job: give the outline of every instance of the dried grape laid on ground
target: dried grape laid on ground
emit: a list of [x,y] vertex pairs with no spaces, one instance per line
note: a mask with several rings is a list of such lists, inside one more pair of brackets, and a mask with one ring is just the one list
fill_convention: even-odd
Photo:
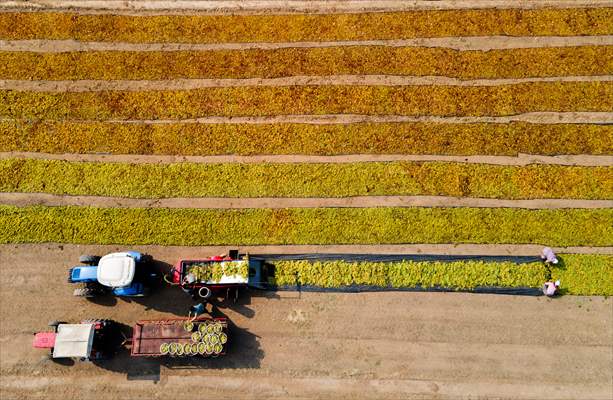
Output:
[[508,49],[483,51],[419,47],[353,46],[337,47],[191,51],[156,52],[118,51],[97,51],[50,53],[28,52],[0,52],[0,79],[29,80],[152,80],[210,78],[275,78],[295,76],[369,75],[440,76],[463,79],[480,79],[546,77],[569,76],[599,76],[613,73],[613,46],[552,47]]
[[613,9],[604,7],[594,8],[485,9],[463,10],[430,10],[345,14],[227,15],[168,15],[146,16],[49,12],[12,12],[0,13],[0,39],[11,40],[46,39],[54,40],[71,39],[82,41],[95,41],[145,43],[157,42],[164,43],[180,42],[188,43],[334,41],[397,39],[424,37],[481,36],[552,36],[609,35],[613,33],[613,28],[610,22],[613,18]]
[[79,162],[27,159],[0,159],[0,192],[48,193],[64,195],[82,195],[139,198],[204,197],[329,197],[407,195],[429,195],[514,199],[559,198],[568,199],[613,199],[613,168],[549,165],[508,166],[480,164],[433,162],[297,163],[193,163],[147,164]]
[[404,208],[392,207],[370,208],[300,208],[278,209],[183,209],[64,207],[20,207],[0,205],[0,243],[54,243],[101,244],[214,245],[300,244],[462,243],[479,243],[548,244],[552,246],[611,246],[613,242],[613,209],[571,209],[535,210],[500,208]]
[[243,155],[271,154],[339,155],[346,154],[430,154],[453,155],[501,155],[514,156],[520,153],[544,155],[571,154],[589,154],[596,155],[613,154],[613,125],[567,123],[563,124],[546,124],[515,122],[507,123],[445,123],[423,122],[332,124],[278,123],[242,124],[170,123],[164,124],[124,123],[34,120],[0,120],[0,151],[11,152],[144,154],[201,156],[234,154]]
[[299,114],[427,115],[438,116],[504,116],[532,112],[609,112],[613,107],[613,85],[607,81],[590,81],[586,82],[536,82],[488,86],[446,86],[442,85],[372,86],[327,85],[315,86],[263,86],[217,87],[188,90],[67,92],[60,93],[6,90],[0,90],[0,117],[12,119],[85,120],[139,120],[162,119],[176,120],[209,116],[265,116]]
[[560,264],[548,266],[541,262],[523,263],[487,261],[420,262],[412,261],[390,262],[302,261],[274,261],[274,276],[269,283],[280,286],[314,286],[322,288],[338,288],[354,286],[374,286],[384,288],[421,288],[425,289],[439,287],[458,290],[471,290],[479,287],[524,288],[540,288],[542,284],[550,279],[561,279],[563,293],[578,295],[613,295],[613,255],[590,255],[564,254],[559,257]]

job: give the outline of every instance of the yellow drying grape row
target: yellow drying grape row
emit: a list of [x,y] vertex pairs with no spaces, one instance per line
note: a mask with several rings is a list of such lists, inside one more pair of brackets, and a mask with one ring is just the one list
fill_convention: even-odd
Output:
[[88,244],[145,245],[249,245],[272,244],[382,244],[405,243],[474,243],[547,244],[551,246],[611,246],[613,242],[613,209],[572,209],[534,210],[499,208],[336,208],[246,209],[242,210],[216,209],[105,208],[85,207],[20,207],[0,205],[0,243],[39,243],[43,242]]
[[148,80],[214,78],[273,78],[295,76],[365,75],[442,76],[464,79],[479,79],[607,75],[613,74],[613,46],[556,47],[550,48],[528,48],[480,51],[461,51],[442,48],[367,46],[343,47],[263,49],[236,50],[151,52],[113,51],[97,51],[54,53],[20,52],[0,52],[0,79],[33,80]]
[[69,92],[58,93],[0,90],[0,118],[21,119],[84,120],[122,120],[181,119],[209,116],[256,116],[302,114],[426,115],[443,116],[502,116],[531,112],[610,111],[613,107],[613,85],[607,81],[588,82],[538,82],[491,86],[351,86],[333,85],[311,86],[273,86],[206,88],[192,90]]
[[549,279],[562,281],[562,290],[566,293],[576,295],[613,295],[613,255],[589,255],[565,254],[558,257],[559,263],[548,268],[542,262],[522,263],[491,261],[462,261],[444,262],[422,261],[376,262],[318,261],[274,261],[275,273],[269,284],[281,286],[314,286],[324,288],[338,288],[355,285],[400,288],[420,288],[444,287],[449,289],[468,290],[480,287],[493,287],[512,288],[525,287],[538,288]]
[[556,36],[609,35],[613,33],[613,8],[564,8],[558,9],[540,8],[531,10],[519,9],[433,10],[378,13],[330,14],[252,15],[178,15],[143,16],[99,14],[95,15],[55,12],[12,12],[0,13],[0,39],[7,40],[51,39],[72,39],[83,41],[129,42],[135,43],[168,42],[198,43],[247,42],[347,41],[352,40],[401,39],[420,37],[481,36]]
[[332,197],[404,195],[434,195],[464,197],[515,199],[561,198],[568,199],[613,199],[613,167],[594,167],[545,165],[511,166],[441,162],[291,163],[174,163],[170,164],[74,162],[53,160],[23,159],[0,159],[0,192],[47,193],[65,195],[105,196],[134,198],[210,197]]
[[0,120],[0,152],[148,154],[163,155],[186,155],[195,156],[237,154],[241,155],[270,154],[338,155],[345,154],[430,154],[453,155],[501,155],[514,156],[519,153],[545,155],[570,154],[589,154],[596,155],[613,154],[613,126],[592,124],[544,124],[513,122],[508,124],[496,123],[444,123],[422,122],[329,124],[268,123],[256,124],[227,123],[223,124],[189,123],[154,124],[63,121],[44,121]]

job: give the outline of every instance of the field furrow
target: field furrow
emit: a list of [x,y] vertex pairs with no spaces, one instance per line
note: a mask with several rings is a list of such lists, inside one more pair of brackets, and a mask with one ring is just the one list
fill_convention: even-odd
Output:
[[58,195],[44,193],[0,192],[0,204],[19,206],[89,206],[105,208],[119,207],[124,208],[181,208],[204,209],[252,209],[257,208],[274,209],[297,208],[361,208],[384,207],[452,207],[497,208],[548,209],[592,209],[613,207],[613,201],[608,200],[546,199],[514,200],[466,197],[430,196],[360,196],[337,198],[332,197],[320,198],[309,197],[305,198],[261,197],[257,198],[241,197],[219,197],[183,198],[179,197],[152,199],[139,199],[126,197]]
[[36,39],[73,39],[83,41],[165,42],[207,43],[212,42],[279,42],[390,39],[398,39],[418,37],[481,36],[499,35],[512,36],[554,36],[607,35],[613,33],[613,28],[610,22],[613,17],[613,8],[547,8],[530,10],[493,8],[476,10],[434,10],[394,12],[343,14],[267,15],[157,15],[151,16],[87,14],[54,12],[0,12],[0,39],[11,40]]
[[213,88],[247,87],[247,88],[262,87],[321,86],[360,86],[377,87],[430,86],[485,87],[506,86],[510,85],[536,83],[571,83],[578,82],[582,83],[597,82],[605,84],[613,82],[613,77],[601,75],[595,76],[578,76],[484,79],[465,80],[440,76],[408,76],[386,75],[335,75],[331,76],[295,76],[276,78],[181,79],[163,80],[24,80],[0,80],[0,90],[32,91],[37,92],[86,92],[119,91],[139,92],[150,91],[180,91]]
[[115,244],[204,245],[307,244],[466,243],[546,244],[553,246],[610,246],[613,241],[613,209],[526,210],[502,208],[491,209],[475,208],[333,208],[228,210],[208,209],[110,208],[78,207],[19,207],[0,205],[0,243],[36,243],[41,242]]
[[553,47],[546,48],[479,51],[459,51],[450,49],[415,47],[355,46],[357,47],[293,48],[270,50],[257,49],[241,50],[150,52],[95,51],[58,53],[0,52],[0,79],[29,80],[152,80],[210,78],[274,78],[294,76],[364,75],[439,76],[463,79],[528,78],[532,77],[591,76],[613,74],[613,46]]
[[52,121],[0,120],[0,152],[84,153],[138,154],[203,156],[212,155],[300,154],[305,155],[377,154],[428,155],[496,155],[515,156],[521,153],[537,155],[576,154],[613,155],[613,125],[559,123],[545,124],[516,122],[506,123],[453,123],[435,122],[357,123],[317,124],[264,121],[257,123],[235,123],[226,119],[224,123],[181,123],[173,122],[165,124]]
[[528,112],[551,111],[559,112],[582,111],[610,112],[613,108],[613,84],[607,81],[599,82],[539,82],[509,85],[464,87],[454,86],[362,86],[235,87],[197,89],[186,91],[156,91],[134,92],[126,91],[74,92],[57,93],[47,92],[25,92],[10,90],[0,90],[0,118],[33,119],[42,118],[54,120],[88,119],[93,120],[124,119],[182,119],[213,115],[220,116],[253,116],[305,114],[427,115],[450,116],[502,116]]
[[327,48],[365,46],[442,48],[450,50],[467,51],[477,51],[549,48],[591,46],[613,46],[613,35],[594,36],[484,36],[423,38],[371,40],[311,41],[289,42],[249,42],[227,43],[148,43],[75,41],[70,39],[60,40],[39,39],[19,40],[6,40],[0,39],[0,52],[11,52],[57,53],[90,51],[101,52],[119,51],[124,52],[171,52],[175,51],[194,52],[221,50],[248,50],[252,49],[273,50],[290,48],[295,49]]
[[162,164],[94,163],[28,159],[0,159],[0,192],[25,192],[76,195],[108,196],[132,198],[205,197],[339,197],[401,195],[423,195],[515,199],[613,199],[613,167],[577,167],[548,165],[510,166],[499,166],[479,164],[426,162],[422,163],[395,162],[391,163],[270,163],[258,164],[222,163],[196,164],[184,163]]

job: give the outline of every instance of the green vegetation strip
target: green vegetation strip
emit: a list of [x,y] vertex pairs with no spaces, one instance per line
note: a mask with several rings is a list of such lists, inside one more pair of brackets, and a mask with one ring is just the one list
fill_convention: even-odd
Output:
[[[478,261],[430,262],[403,261],[387,263],[383,262],[307,261],[275,261],[275,277],[271,283],[281,286],[308,285],[326,288],[337,288],[345,286],[358,285],[401,288],[420,287],[424,288],[439,287],[462,290],[471,289],[478,287],[527,287],[540,288],[549,278],[549,269],[541,262],[519,264],[511,262]],[[603,255],[582,255],[568,254],[559,257],[560,264],[551,266],[551,279],[561,281],[562,293],[577,295],[613,295],[613,256]]]
[[461,208],[341,208],[216,210],[208,209],[106,208],[82,207],[20,207],[0,205],[0,243],[37,243],[42,242],[114,244],[201,245],[312,244],[457,243],[476,243],[547,244],[551,246],[610,246],[613,242],[613,209],[568,209],[544,210]]
[[453,155],[503,155],[514,156],[519,153],[546,155],[569,154],[589,154],[596,155],[613,154],[613,126],[589,124],[539,124],[515,122],[506,124],[486,123],[474,123],[470,124],[417,122],[405,123],[300,124],[294,123],[262,124],[221,124],[187,123],[157,124],[56,121],[14,121],[0,121],[0,151],[9,152],[18,151],[52,153],[94,153],[180,155],[214,155],[237,154],[241,155],[274,154],[336,155],[347,154],[430,154]]
[[20,52],[0,52],[0,79],[67,80],[95,79],[100,80],[152,80],[190,78],[271,78],[293,76],[351,75],[378,75],[444,76],[464,79],[485,78],[520,78],[533,77],[607,75],[613,73],[613,46],[598,46],[518,49],[481,51],[461,51],[439,48],[368,46],[345,47],[264,49],[160,52],[137,52],[115,51],[50,53]]
[[613,199],[613,167],[584,167],[549,165],[507,166],[476,164],[432,162],[309,163],[186,163],[164,164],[100,163],[28,159],[0,159],[0,192],[40,192],[67,195],[86,195],[139,198],[200,197],[338,197],[380,195],[436,195],[466,197],[517,199],[554,198],[579,199]]
[[182,119],[216,115],[221,116],[255,116],[301,114],[433,115],[448,116],[494,116],[543,111],[563,112],[578,111],[600,111],[607,112],[613,109],[613,85],[607,81],[589,82],[536,82],[510,85],[465,87],[459,86],[289,86],[273,87],[269,86],[208,88],[179,91],[141,91],[65,92],[61,93],[0,90],[0,117],[18,119],[76,119],[81,120],[134,119],[138,120],[157,119]]
[[613,18],[613,8],[577,8],[573,9],[541,9],[531,10],[509,9],[457,10],[437,10],[382,13],[266,15],[174,15],[152,16],[108,15],[88,15],[73,13],[38,13],[34,12],[14,13],[0,13],[0,39],[9,40],[42,39],[74,39],[82,41],[117,41],[141,43],[160,42],[212,43],[225,42],[277,42],[394,39],[422,37],[475,36],[503,35],[508,36],[551,36],[606,35],[613,33],[613,28],[610,22]]

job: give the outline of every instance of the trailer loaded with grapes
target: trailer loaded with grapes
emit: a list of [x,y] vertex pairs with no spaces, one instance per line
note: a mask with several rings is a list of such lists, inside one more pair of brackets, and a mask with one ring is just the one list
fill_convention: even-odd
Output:
[[204,317],[193,320],[185,318],[158,320],[151,320],[139,321],[134,325],[131,349],[131,355],[157,357],[161,356],[182,357],[198,356],[205,357],[214,357],[225,355],[228,342],[228,324],[226,318],[212,318]]
[[254,259],[245,254],[239,254],[239,250],[231,250],[225,255],[199,259],[182,259],[177,262],[165,278],[168,283],[180,286],[185,292],[190,294],[195,298],[209,299],[215,293],[229,297],[233,295],[236,301],[239,294],[239,290],[245,288],[268,289],[268,279],[266,265],[262,259]]

